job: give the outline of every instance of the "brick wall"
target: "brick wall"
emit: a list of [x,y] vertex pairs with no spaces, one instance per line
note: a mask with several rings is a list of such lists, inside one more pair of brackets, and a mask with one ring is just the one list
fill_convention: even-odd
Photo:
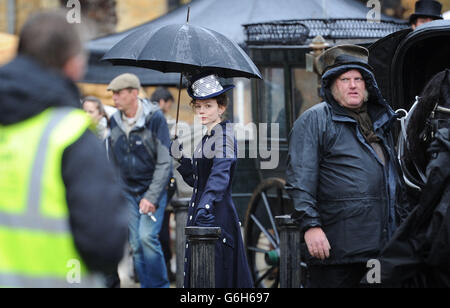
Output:
[[0,32],[8,32],[7,17],[7,1],[5,0],[0,0]]
[[166,13],[168,9],[168,5],[167,0],[135,0],[131,1],[127,0],[117,0],[117,5],[116,10],[119,18],[117,27],[117,31],[122,31],[152,20]]

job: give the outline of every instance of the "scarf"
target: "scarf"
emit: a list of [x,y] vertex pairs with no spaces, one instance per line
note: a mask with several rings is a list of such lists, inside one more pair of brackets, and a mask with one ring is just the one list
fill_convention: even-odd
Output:
[[373,129],[373,124],[371,119],[368,113],[367,107],[367,103],[363,103],[363,105],[358,109],[350,109],[346,108],[348,114],[354,119],[358,122],[360,130],[362,134],[366,140],[372,147],[375,151],[382,162],[383,165],[385,165],[386,159],[384,152],[380,144],[380,139],[375,133]]
[[374,143],[379,143],[380,141],[379,137],[377,136],[373,130],[373,124],[371,119],[368,113],[367,107],[367,103],[365,103],[358,109],[350,109],[346,108],[348,114],[359,123],[360,130],[366,140],[369,144]]

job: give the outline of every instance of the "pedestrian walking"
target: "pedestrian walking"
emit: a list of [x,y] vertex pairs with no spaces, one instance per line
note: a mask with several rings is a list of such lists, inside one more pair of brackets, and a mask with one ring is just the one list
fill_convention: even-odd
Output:
[[0,272],[0,287],[84,287],[101,286],[93,277],[92,273],[108,273],[116,268],[123,254],[126,240],[126,222],[122,208],[124,201],[112,167],[105,158],[105,150],[94,134],[88,128],[92,122],[80,108],[80,95],[74,82],[81,78],[85,69],[86,58],[80,36],[74,25],[67,22],[64,11],[40,12],[29,19],[21,30],[17,58],[0,69]]
[[166,121],[160,109],[152,104],[139,98],[138,94],[141,87],[138,77],[132,74],[122,74],[111,81],[107,90],[113,92],[113,100],[118,110],[111,118],[111,133],[110,137],[111,157],[119,168],[128,205],[130,242],[135,266],[141,286],[145,288],[169,288],[169,283],[163,254],[158,236],[162,226],[167,196],[165,188],[168,182],[171,169],[171,158],[169,154],[170,137]]
[[[196,148],[192,159],[177,156],[181,145],[176,140],[172,145],[173,155],[181,164],[178,170],[187,184],[193,187],[194,191],[189,205],[187,226],[214,227],[221,227],[221,236],[215,246],[215,287],[220,288],[249,288],[254,286],[247,261],[241,234],[241,227],[232,197],[231,187],[237,160],[237,146],[231,122],[222,119],[228,105],[226,92],[232,89],[234,85],[222,85],[217,76],[206,73],[192,77],[187,91],[192,99],[191,105],[207,131]],[[190,248],[187,242],[184,287],[190,287]]]
[[396,214],[396,200],[400,183],[397,174],[396,159],[390,129],[394,114],[390,107],[382,97],[378,88],[371,67],[367,64],[368,54],[367,49],[354,45],[342,45],[328,49],[318,58],[317,67],[322,76],[321,80],[322,84],[321,93],[324,101],[304,112],[295,123],[290,135],[287,174],[287,188],[296,208],[291,217],[298,223],[307,247],[306,256],[310,277],[309,287],[358,287],[366,271],[367,261],[377,256],[381,248],[385,245],[396,228],[398,218]]

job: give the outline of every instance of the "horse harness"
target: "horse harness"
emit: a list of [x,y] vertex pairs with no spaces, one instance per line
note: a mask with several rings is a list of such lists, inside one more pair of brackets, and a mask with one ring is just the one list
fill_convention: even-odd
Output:
[[[407,185],[412,188],[421,191],[420,183],[417,182],[406,167],[402,158],[405,152],[405,148],[409,150],[409,145],[407,132],[406,130],[410,117],[419,103],[419,98],[417,95],[415,102],[408,113],[405,109],[398,109],[396,112],[401,125],[401,130],[398,143],[398,155],[397,157],[403,172],[403,177]],[[450,120],[450,109],[439,105],[438,101],[427,119],[423,130],[418,137],[425,142],[430,141],[433,139],[436,132],[442,125],[447,125]],[[419,176],[422,183],[426,183],[426,176],[418,166],[414,160],[411,160],[415,170]],[[437,113],[444,114],[445,118],[444,119],[435,117]],[[400,116],[402,112],[404,115]]]

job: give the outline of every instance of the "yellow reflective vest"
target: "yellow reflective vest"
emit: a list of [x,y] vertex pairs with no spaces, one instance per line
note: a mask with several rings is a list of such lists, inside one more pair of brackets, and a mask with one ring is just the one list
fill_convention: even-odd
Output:
[[64,150],[81,137],[91,123],[83,111],[72,108],[50,108],[36,116],[12,125],[0,126],[0,287],[76,287],[91,286],[91,278],[87,273],[86,268],[78,254],[70,230],[65,187],[63,182],[61,169]]

